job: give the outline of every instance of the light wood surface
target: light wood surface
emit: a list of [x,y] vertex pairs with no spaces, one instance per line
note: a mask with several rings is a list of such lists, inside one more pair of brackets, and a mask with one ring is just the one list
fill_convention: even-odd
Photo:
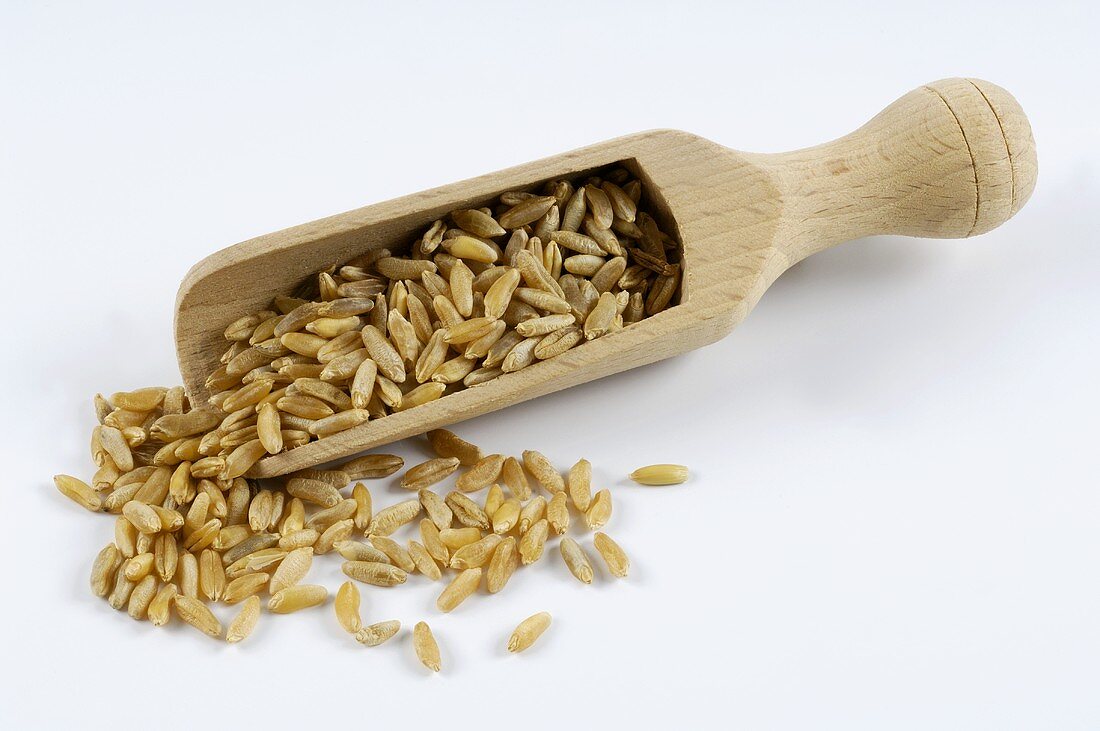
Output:
[[896,101],[856,132],[827,144],[790,153],[756,154],[734,151],[684,131],[658,130],[620,138],[517,167],[351,211],[237,244],[205,258],[187,274],[177,296],[175,328],[179,366],[189,393],[197,401],[208,397],[202,384],[226,346],[221,333],[232,320],[266,307],[275,293],[288,292],[317,271],[380,246],[401,251],[423,227],[451,210],[482,205],[506,190],[534,187],[546,179],[572,177],[615,162],[625,162],[642,176],[648,196],[658,204],[663,229],[673,231],[683,245],[684,273],[680,302],[662,313],[522,370],[260,461],[249,475],[264,478],[331,461],[567,387],[672,356],[717,341],[740,323],[775,279],[798,260],[844,241],[876,234],[961,238],[988,232],[1015,214],[1031,195],[1037,175],[1035,148],[1027,118],[1011,94],[991,83],[972,79],[946,79],[920,87]]

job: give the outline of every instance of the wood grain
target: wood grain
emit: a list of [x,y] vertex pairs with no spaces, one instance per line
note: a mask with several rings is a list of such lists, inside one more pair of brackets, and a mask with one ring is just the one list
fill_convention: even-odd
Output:
[[986,81],[948,78],[911,91],[852,134],[829,143],[799,151],[770,155],[737,152],[686,132],[658,130],[620,138],[531,163],[356,210],[243,242],[206,257],[187,274],[177,296],[175,331],[179,364],[189,394],[198,401],[207,398],[203,384],[225,347],[221,334],[227,323],[267,306],[275,293],[288,292],[316,271],[379,247],[403,250],[422,228],[451,210],[482,205],[508,190],[533,188],[546,179],[572,177],[608,164],[625,162],[643,178],[648,195],[657,201],[662,226],[683,243],[684,275],[679,305],[554,358],[432,402],[262,460],[250,475],[272,476],[323,463],[590,380],[685,352],[721,339],[744,318],[775,279],[796,261],[844,241],[876,234],[956,238],[988,232],[1015,214],[1031,195],[1037,174],[1035,148],[1027,118],[1011,94]]

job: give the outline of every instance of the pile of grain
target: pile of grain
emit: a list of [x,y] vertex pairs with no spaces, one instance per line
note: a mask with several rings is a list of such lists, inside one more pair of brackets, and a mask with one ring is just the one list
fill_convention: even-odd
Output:
[[[566,534],[575,513],[586,528],[597,532],[612,516],[611,492],[591,490],[591,466],[582,458],[563,476],[542,454],[528,450],[520,458],[486,454],[443,429],[427,434],[438,457],[406,470],[399,483],[417,496],[375,512],[371,493],[360,480],[387,477],[404,466],[396,455],[366,455],[331,470],[305,470],[263,485],[245,477],[258,460],[513,372],[662,311],[671,303],[679,285],[678,246],[643,209],[641,184],[621,168],[579,184],[553,180],[541,193],[505,192],[494,208],[459,210],[430,226],[403,257],[381,249],[320,273],[294,297],[276,296],[271,309],[239,319],[224,330],[230,346],[205,384],[213,397],[193,405],[181,388],[147,388],[94,399],[99,423],[92,432],[91,452],[98,469],[89,484],[64,474],[54,478],[59,490],[89,509],[117,514],[114,539],[93,562],[92,590],[135,618],[165,624],[173,607],[180,619],[217,638],[223,627],[206,602],[243,603],[224,637],[232,643],[248,636],[260,616],[262,590],[270,613],[289,613],[326,602],[328,591],[302,582],[316,554],[339,553],[349,579],[376,586],[399,586],[414,571],[436,581],[455,571],[436,603],[441,612],[452,611],[484,584],[489,594],[502,590],[517,567],[539,561],[549,537],[561,536],[560,555],[574,576],[588,584],[595,576],[587,551]],[[349,581],[338,592],[335,611],[342,626],[364,645],[377,645],[396,634],[401,624],[393,620],[361,625],[358,588]],[[619,545],[598,531],[592,543],[613,576],[625,576],[630,563]],[[550,622],[544,613],[524,620],[509,643],[511,650],[528,647]],[[438,648],[426,624],[418,623],[414,636],[418,655],[427,666],[439,669]],[[641,483],[681,482],[686,476],[657,465],[639,476]],[[416,520],[420,539],[401,544],[389,536]],[[454,490],[442,497],[429,488],[461,468]],[[533,495],[532,481],[548,495]],[[485,490],[480,503],[469,495]]]

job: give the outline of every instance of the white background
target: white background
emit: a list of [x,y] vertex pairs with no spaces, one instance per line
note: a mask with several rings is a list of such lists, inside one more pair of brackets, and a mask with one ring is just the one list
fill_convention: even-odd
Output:
[[[1097,475],[1100,288],[1097,13],[1084,2],[856,3],[438,3],[325,3],[28,3],[7,0],[0,11],[0,227],[5,277],[3,296],[0,659],[0,724],[6,728],[196,728],[478,727],[1095,729],[1100,726],[1100,496]],[[54,492],[51,474],[90,475],[91,394],[177,381],[170,326],[176,284],[196,260],[237,240],[649,127],[683,128],[738,149],[773,152],[817,143],[851,131],[896,97],[922,83],[955,74],[982,77],[1010,89],[1029,113],[1038,143],[1041,178],[1030,204],[1005,227],[969,242],[875,238],[817,255],[780,279],[741,328],[716,346],[472,421],[458,431],[493,452],[541,448],[564,468],[583,454],[617,499],[610,531],[634,558],[630,579],[579,585],[555,558],[517,576],[501,596],[478,596],[447,617],[433,610],[437,587],[417,578],[401,589],[366,591],[365,617],[431,621],[443,648],[445,672],[432,678],[414,662],[408,633],[375,650],[357,646],[336,626],[330,606],[289,617],[266,616],[250,641],[230,648],[179,625],[159,630],[114,611],[87,590],[89,562],[110,535],[111,518],[88,515]],[[622,476],[640,464],[668,460],[690,464],[695,477],[682,487],[649,490],[628,485]],[[502,645],[517,620],[544,608],[556,617],[545,639],[525,656],[507,656]],[[338,561],[325,557],[312,575],[335,590]],[[420,445],[394,447],[410,461],[423,456]],[[380,484],[376,503],[403,497]]]

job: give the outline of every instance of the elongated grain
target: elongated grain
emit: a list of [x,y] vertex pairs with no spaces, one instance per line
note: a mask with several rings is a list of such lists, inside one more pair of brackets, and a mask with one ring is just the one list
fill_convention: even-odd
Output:
[[616,577],[622,578],[628,575],[630,564],[627,554],[616,542],[604,533],[596,532],[593,539],[593,545],[604,561],[610,574]]
[[563,491],[553,494],[547,505],[546,512],[546,518],[553,533],[557,535],[562,535],[567,531],[570,524],[570,517],[566,495]]
[[272,575],[270,583],[270,594],[275,594],[285,589],[298,584],[308,573],[312,565],[314,552],[312,547],[292,549],[286,556]]
[[485,566],[491,558],[493,553],[502,540],[501,536],[491,533],[472,543],[463,546],[452,552],[449,566],[454,569],[461,570]]
[[327,589],[319,585],[294,585],[283,589],[273,594],[268,602],[268,610],[274,613],[286,614],[317,606],[324,603],[328,595]]
[[426,518],[421,520],[419,526],[421,538],[426,551],[433,557],[433,559],[444,565],[449,564],[450,551],[443,543],[441,538],[440,531],[436,524],[429,519]]
[[401,457],[389,454],[374,454],[363,456],[342,464],[339,469],[347,475],[350,480],[377,479],[383,478],[395,473],[403,467],[404,461]]
[[438,529],[442,530],[450,527],[453,520],[453,513],[450,507],[446,503],[443,498],[433,491],[427,489],[423,489],[418,492],[418,498],[426,513]]
[[93,563],[90,581],[93,593],[99,597],[107,597],[113,587],[115,575],[122,563],[123,557],[114,543],[110,543],[100,551]]
[[442,612],[448,613],[454,610],[477,590],[483,573],[481,568],[470,568],[460,572],[441,593],[437,599],[436,606]]
[[176,595],[172,601],[177,614],[184,622],[213,638],[220,638],[222,631],[221,623],[206,605],[197,599],[184,595]]
[[452,432],[445,429],[437,429],[428,432],[426,435],[433,450],[440,458],[454,458],[459,460],[459,464],[463,466],[472,466],[482,459],[482,453],[480,448],[462,439]]
[[423,665],[434,672],[441,672],[441,658],[438,644],[428,624],[420,620],[414,627],[413,638],[414,649],[418,658]]
[[351,518],[337,521],[323,531],[314,544],[313,549],[315,553],[319,555],[327,553],[333,550],[336,543],[349,539],[354,529],[354,522]]
[[593,577],[593,571],[586,554],[576,541],[566,535],[561,539],[559,546],[562,558],[572,574],[580,581],[586,584],[591,584]]
[[508,641],[507,648],[510,652],[521,652],[532,646],[535,642],[550,626],[552,619],[548,612],[540,612],[523,620],[512,633]]
[[508,498],[495,510],[491,517],[492,527],[495,534],[502,535],[508,533],[518,524],[522,506],[519,500],[515,498]]
[[407,576],[406,572],[387,563],[364,561],[347,561],[341,566],[345,575],[352,579],[375,586],[388,587],[399,585],[405,583]]
[[507,535],[500,543],[494,551],[486,573],[486,585],[488,593],[497,593],[503,589],[519,564],[518,544],[515,538]]
[[491,524],[489,517],[481,507],[466,495],[460,492],[452,491],[445,498],[446,505],[450,508],[455,518],[465,526],[488,530]]
[[231,622],[226,633],[226,642],[231,643],[238,643],[250,636],[258,623],[261,612],[261,606],[259,598],[253,595],[246,599],[241,609]]
[[286,491],[292,496],[324,508],[333,507],[343,499],[337,488],[325,482],[318,480],[303,478],[292,478],[286,484]]
[[358,541],[350,540],[345,540],[334,543],[334,549],[345,559],[351,561],[365,561],[372,562],[389,563],[390,558],[373,546]]
[[236,604],[260,592],[268,583],[270,579],[270,574],[263,572],[256,572],[235,578],[227,584],[222,598],[226,603],[231,605]]
[[420,490],[431,486],[441,481],[458,469],[460,462],[458,458],[450,457],[442,457],[428,460],[409,469],[401,479],[401,487],[410,490]]
[[402,526],[417,518],[421,510],[420,500],[407,500],[388,507],[376,513],[366,533],[373,535],[388,536]]
[[163,626],[169,622],[172,604],[175,597],[178,592],[177,587],[173,584],[167,583],[161,585],[147,608],[147,617],[154,626]]
[[397,634],[401,627],[400,621],[396,620],[389,620],[370,625],[359,630],[355,635],[355,639],[362,644],[368,647],[373,647],[378,646]]
[[136,620],[146,620],[148,608],[156,593],[157,587],[157,579],[152,575],[147,575],[136,584],[130,595],[127,605],[127,610],[130,617]]
[[334,609],[338,622],[345,631],[354,634],[363,628],[360,611],[361,597],[359,589],[353,581],[344,581],[338,590],[334,602]]
[[416,565],[409,552],[403,546],[393,539],[383,536],[375,535],[371,537],[371,544],[385,555],[391,564],[399,568],[408,573],[412,572],[416,569]]
[[456,488],[462,492],[475,492],[489,486],[499,478],[505,457],[500,454],[492,454],[483,458],[456,479]]
[[539,560],[542,556],[546,540],[549,534],[549,522],[543,518],[535,522],[522,536],[519,542],[519,550],[522,563],[528,565]]
[[416,541],[409,541],[408,553],[414,562],[415,570],[434,581],[437,581],[443,576],[439,566],[424,545]]
[[507,457],[503,462],[500,476],[502,480],[516,498],[522,501],[527,501],[531,496],[531,492],[530,485],[525,472],[520,462],[513,457]]
[[596,530],[604,526],[609,521],[612,514],[612,500],[610,492],[606,489],[602,489],[594,496],[590,506],[584,514],[586,524],[590,530]]
[[688,468],[682,465],[670,464],[656,464],[636,469],[630,474],[630,478],[640,484],[654,486],[661,486],[684,483],[688,478],[689,474]]
[[567,475],[566,483],[569,496],[575,508],[582,513],[587,510],[592,499],[591,486],[591,463],[586,459],[581,459],[571,467]]
[[562,492],[565,487],[563,478],[550,461],[540,452],[533,450],[527,450],[523,452],[523,464],[527,472],[533,477],[548,491],[552,493]]
[[86,509],[93,511],[98,511],[103,507],[103,503],[97,492],[86,483],[74,477],[66,475],[55,475],[53,479],[58,491]]

